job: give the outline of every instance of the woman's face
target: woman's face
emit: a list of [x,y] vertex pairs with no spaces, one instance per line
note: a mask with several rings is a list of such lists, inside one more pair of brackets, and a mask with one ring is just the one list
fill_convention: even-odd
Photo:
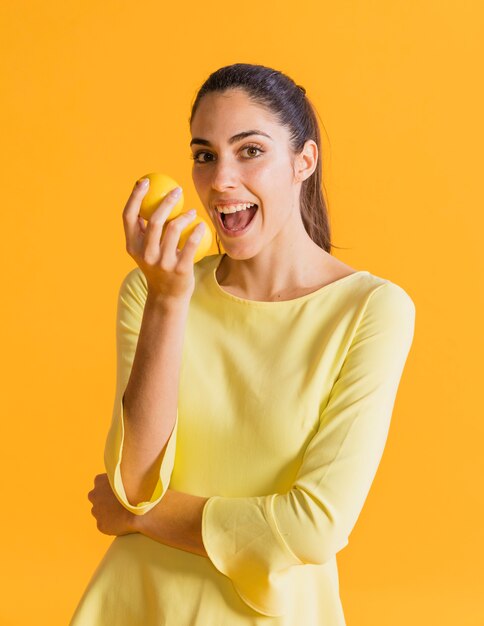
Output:
[[[294,220],[301,220],[299,208],[299,197],[301,182],[295,182],[294,172],[289,149],[289,133],[266,109],[251,102],[243,90],[232,89],[222,93],[205,95],[201,100],[191,125],[192,140],[191,148],[194,159],[192,176],[196,190],[214,225],[224,248],[231,257],[242,259],[251,258],[277,238],[280,244],[294,232]],[[233,236],[224,231],[215,205],[220,202],[256,202],[258,208],[247,229],[240,232],[240,236]],[[262,131],[265,135],[256,134],[233,139],[235,135],[253,130]]]

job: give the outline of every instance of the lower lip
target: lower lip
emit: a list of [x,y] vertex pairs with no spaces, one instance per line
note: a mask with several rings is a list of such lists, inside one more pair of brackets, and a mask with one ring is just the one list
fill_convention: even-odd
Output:
[[248,225],[244,229],[238,230],[232,230],[226,229],[224,225],[222,219],[221,214],[217,210],[218,218],[217,216],[218,221],[221,226],[223,233],[230,237],[240,237],[244,235],[249,232],[256,219],[258,212],[260,207],[258,207],[254,215]]

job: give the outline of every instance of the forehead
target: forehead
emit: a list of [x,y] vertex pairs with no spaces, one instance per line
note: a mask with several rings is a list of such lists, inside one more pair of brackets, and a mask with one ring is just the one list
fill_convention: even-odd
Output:
[[236,134],[249,129],[259,129],[265,132],[273,138],[284,136],[284,128],[280,126],[272,113],[265,107],[250,100],[246,93],[241,90],[232,89],[221,93],[209,93],[202,97],[192,121],[190,129],[193,137],[200,137],[210,140],[226,140]]

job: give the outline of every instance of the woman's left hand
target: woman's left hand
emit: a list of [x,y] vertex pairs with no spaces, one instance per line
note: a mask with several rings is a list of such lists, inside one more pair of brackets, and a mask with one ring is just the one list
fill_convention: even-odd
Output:
[[135,525],[135,515],[123,507],[114,494],[111,487],[106,473],[96,475],[94,481],[94,489],[88,493],[88,499],[94,504],[90,511],[97,521],[97,527],[100,532],[109,535],[114,535],[118,536],[137,532]]

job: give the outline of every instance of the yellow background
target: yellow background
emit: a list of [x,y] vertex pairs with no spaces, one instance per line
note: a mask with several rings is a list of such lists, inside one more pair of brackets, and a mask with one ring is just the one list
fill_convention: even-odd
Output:
[[6,626],[67,624],[90,577],[113,538],[98,532],[87,497],[96,473],[103,473],[103,447],[111,417],[115,380],[115,307],[120,280],[136,265],[125,249],[121,212],[136,178],[150,171],[167,172],[184,186],[186,207],[202,208],[191,180],[188,116],[197,90],[212,71],[234,62],[259,63],[284,71],[305,87],[323,122],[323,164],[336,256],[350,265],[390,279],[406,289],[416,304],[416,335],[398,393],[388,443],[373,487],[346,549],[339,554],[341,594],[348,626],[482,626],[483,500],[483,290],[482,113],[482,5],[476,1],[385,0],[288,3],[284,5],[248,0],[233,6],[220,1],[184,3],[69,0],[59,2],[4,0],[0,8],[2,229],[2,435],[1,440],[2,550],[0,623]]

